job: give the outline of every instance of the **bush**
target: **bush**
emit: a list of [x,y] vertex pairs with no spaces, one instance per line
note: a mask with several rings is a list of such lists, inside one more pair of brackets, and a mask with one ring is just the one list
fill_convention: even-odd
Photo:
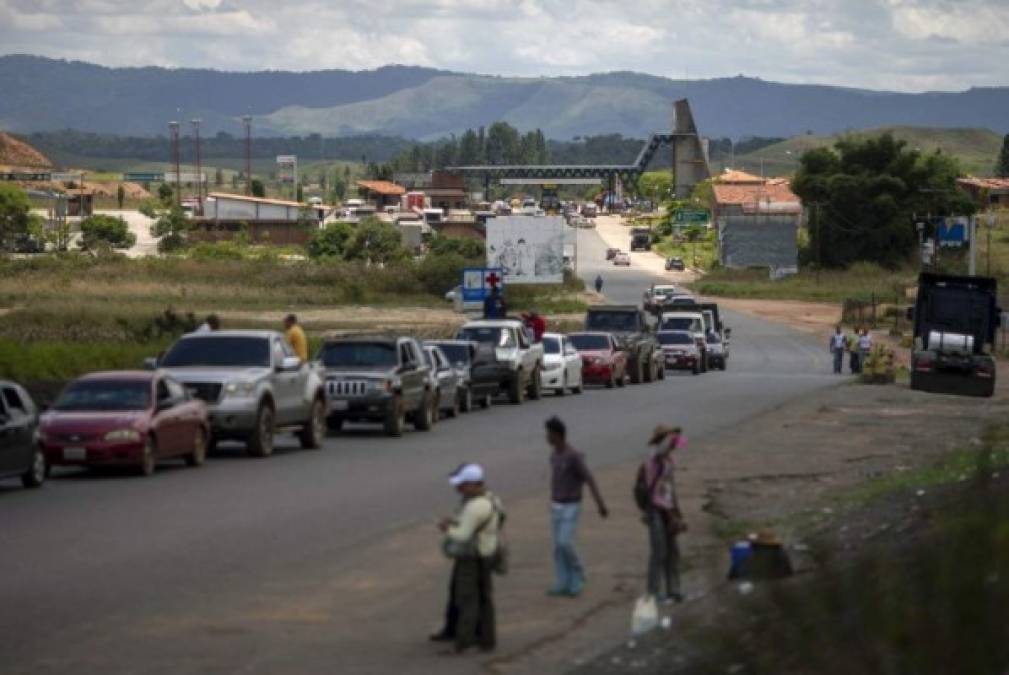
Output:
[[467,263],[466,259],[458,253],[451,252],[439,255],[431,254],[427,255],[417,266],[417,275],[424,290],[433,294],[442,294],[460,284],[463,269],[468,266],[480,266],[481,261]]
[[340,258],[344,256],[348,242],[354,234],[354,228],[352,224],[344,222],[329,223],[325,228],[314,233],[307,246],[307,252],[310,258]]
[[486,260],[486,243],[481,240],[464,237],[434,236],[428,243],[428,249],[430,254],[436,255],[457,254],[467,259],[481,261]]
[[94,250],[99,248],[108,247],[123,249],[131,248],[136,242],[136,236],[130,232],[127,224],[123,218],[105,215],[93,215],[82,220],[80,227],[82,235],[81,247],[88,250]]

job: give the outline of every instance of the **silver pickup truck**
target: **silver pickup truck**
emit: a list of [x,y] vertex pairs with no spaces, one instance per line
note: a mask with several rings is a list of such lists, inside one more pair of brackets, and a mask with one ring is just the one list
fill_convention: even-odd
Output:
[[275,432],[282,429],[295,431],[303,448],[319,448],[324,440],[326,429],[326,403],[322,379],[311,365],[300,360],[280,332],[260,330],[232,330],[190,334],[182,337],[157,361],[147,364],[171,373],[194,396],[206,402],[211,425],[212,444],[220,440],[243,440],[250,455],[265,458],[273,453]]
[[457,339],[492,345],[494,349],[494,361],[474,365],[473,377],[498,381],[499,390],[505,392],[512,404],[522,404],[527,394],[530,399],[539,399],[542,394],[541,372],[544,352],[542,344],[533,342],[522,321],[510,319],[468,321],[458,332]]

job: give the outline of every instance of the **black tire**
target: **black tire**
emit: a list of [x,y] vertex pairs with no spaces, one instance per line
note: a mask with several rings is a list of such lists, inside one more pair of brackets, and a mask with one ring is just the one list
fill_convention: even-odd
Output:
[[657,372],[657,377],[659,381],[664,381],[666,374],[666,370],[664,362],[659,362]]
[[386,436],[397,437],[402,436],[405,424],[405,412],[403,408],[402,401],[397,397],[386,411],[383,423],[383,430]]
[[275,433],[275,420],[273,408],[269,403],[262,403],[258,409],[256,419],[256,428],[246,440],[246,451],[248,455],[260,458],[268,457],[273,454]]
[[302,449],[317,449],[321,448],[325,439],[327,428],[326,411],[324,402],[321,397],[317,397],[313,402],[309,418],[302,427],[299,433],[299,440]]
[[473,410],[474,404],[472,397],[472,393],[469,387],[465,387],[459,390],[461,392],[459,396],[459,408],[461,412],[468,413]]
[[583,393],[584,389],[584,379],[580,377],[578,386],[572,387],[572,393],[576,395]]
[[484,409],[488,409],[492,406],[493,402],[493,396],[488,393],[483,396],[480,401],[480,406]]
[[539,400],[542,396],[542,383],[540,370],[537,366],[534,370],[529,386],[529,390],[528,397],[532,400]]
[[611,389],[615,387],[617,382],[614,370],[611,369],[610,377],[608,379],[605,384],[605,388]]
[[208,456],[213,454],[217,451],[219,440],[211,434],[207,444],[207,452]]
[[565,373],[562,378],[561,386],[555,390],[555,395],[561,397],[565,396],[567,387],[567,377]]
[[700,369],[700,365],[696,362],[691,373],[694,375],[699,375],[701,371]]
[[653,382],[656,376],[655,371],[654,360],[650,359],[648,365],[643,368],[643,382],[648,383]]
[[329,416],[326,421],[327,427],[328,430],[335,433],[341,431],[345,421],[344,418],[337,416]]
[[156,439],[149,435],[142,452],[141,461],[138,470],[139,474],[144,477],[149,477],[155,473],[157,461],[156,457],[157,451]]
[[25,488],[38,488],[42,486],[48,474],[49,470],[44,451],[41,447],[35,447],[33,450],[32,462],[28,469],[20,476],[22,484]]
[[522,385],[522,380],[521,373],[516,373],[514,377],[509,384],[508,392],[509,402],[514,405],[520,405],[524,402],[525,394],[525,389]]
[[447,417],[452,418],[456,418],[459,416],[461,409],[460,401],[460,397],[458,389],[456,395],[453,399],[453,403],[452,407],[445,410]]
[[206,462],[207,452],[207,446],[206,433],[203,429],[199,429],[196,433],[193,442],[193,448],[191,452],[185,455],[184,459],[187,466],[194,467],[202,466]]
[[430,394],[425,394],[418,409],[414,412],[412,421],[415,429],[421,431],[430,431],[434,423],[432,412],[432,408],[437,408],[437,399],[431,400]]
[[642,364],[640,359],[636,359],[630,373],[630,380],[632,384],[641,384],[643,377],[643,372]]

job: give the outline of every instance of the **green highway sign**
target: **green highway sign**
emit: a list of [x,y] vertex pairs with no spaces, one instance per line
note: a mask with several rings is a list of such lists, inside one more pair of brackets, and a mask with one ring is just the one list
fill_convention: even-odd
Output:
[[706,223],[709,219],[709,215],[707,211],[680,210],[675,212],[674,217],[674,222],[678,224],[699,223]]
[[129,182],[147,183],[148,182],[160,182],[164,180],[164,173],[156,172],[128,172],[123,174],[123,180]]

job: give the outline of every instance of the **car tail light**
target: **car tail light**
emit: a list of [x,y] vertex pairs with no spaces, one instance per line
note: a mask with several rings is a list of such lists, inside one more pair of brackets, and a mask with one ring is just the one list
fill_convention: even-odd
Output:
[[918,372],[932,372],[933,368],[933,361],[930,359],[918,359],[915,363],[915,370]]
[[993,377],[994,373],[994,369],[992,365],[987,363],[983,363],[978,365],[976,369],[976,376],[984,378],[989,378]]

